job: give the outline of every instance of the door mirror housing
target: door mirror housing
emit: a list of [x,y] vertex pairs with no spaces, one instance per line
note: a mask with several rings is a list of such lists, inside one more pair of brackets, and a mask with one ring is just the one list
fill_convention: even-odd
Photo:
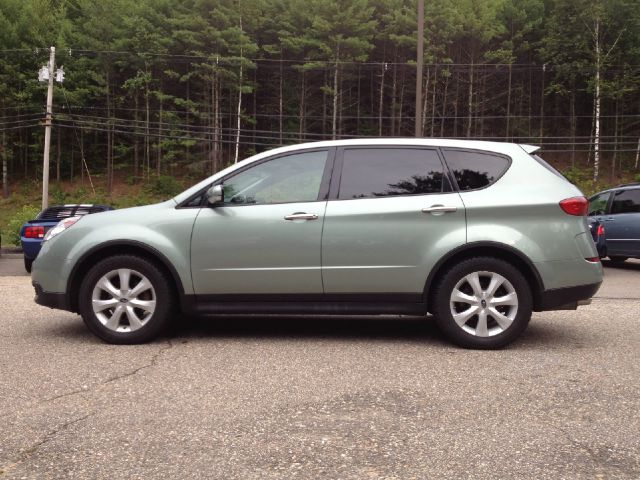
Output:
[[207,190],[206,194],[207,200],[210,206],[214,206],[224,202],[224,193],[222,185],[218,184],[211,187]]

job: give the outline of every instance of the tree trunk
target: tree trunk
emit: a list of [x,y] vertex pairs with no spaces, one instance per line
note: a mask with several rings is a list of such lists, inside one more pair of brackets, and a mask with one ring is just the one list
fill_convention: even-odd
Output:
[[336,53],[335,65],[334,69],[333,88],[333,101],[332,124],[332,139],[336,140],[337,136],[337,122],[339,87],[339,72],[338,74],[339,66],[340,50],[338,45]]
[[162,93],[160,90],[159,95],[159,117],[158,130],[157,151],[157,155],[156,173],[159,177],[161,172],[162,156],[162,150],[163,120],[163,102]]
[[571,137],[572,141],[571,152],[571,164],[573,168],[575,166],[576,128],[575,100],[575,88],[573,86],[570,100],[571,120]]
[[300,140],[304,139],[303,134],[305,127],[305,101],[306,93],[305,74],[305,70],[306,69],[302,68],[301,73],[302,77],[301,82],[300,96],[299,109],[299,134]]
[[137,134],[137,128],[139,124],[139,105],[138,92],[136,91],[134,95],[134,122],[136,126],[133,140],[134,140],[133,148],[134,158],[134,177],[139,177],[139,138]]
[[425,85],[423,92],[422,119],[421,129],[420,131],[422,138],[424,135],[426,124],[426,117],[427,117],[426,113],[428,105],[428,97],[430,82],[430,69],[428,66],[426,74]]
[[458,113],[459,97],[459,93],[460,75],[456,75],[456,87],[455,92],[454,109],[453,136],[455,139],[458,135]]
[[383,119],[383,108],[384,94],[385,76],[386,68],[386,64],[383,60],[381,67],[381,80],[379,92],[378,118],[378,135],[382,137]]
[[56,180],[59,184],[60,180],[60,175],[61,153],[61,130],[58,126],[57,131],[57,142],[56,163]]
[[544,133],[544,103],[545,97],[544,93],[545,87],[545,80],[546,64],[543,64],[542,72],[542,76],[540,98],[540,116],[539,129],[540,127],[539,134],[539,145],[542,146],[544,142],[543,143]]
[[438,85],[437,81],[438,66],[436,65],[434,69],[434,77],[433,90],[431,110],[430,138],[434,136],[435,117],[436,107],[436,99],[437,85]]
[[611,181],[614,182],[615,177],[617,156],[618,146],[618,139],[619,117],[619,108],[620,98],[619,94],[616,98],[615,105],[614,131],[614,140],[612,160],[612,164]]
[[356,126],[356,135],[359,135],[360,129],[360,115],[361,103],[360,105],[361,97],[361,67],[362,66],[358,65],[358,72],[357,95],[357,99]]
[[0,153],[2,156],[2,172],[3,194],[3,198],[8,198],[9,196],[8,174],[7,167],[6,142],[6,130],[3,130],[2,135],[2,145],[0,145]]
[[394,58],[394,62],[392,78],[391,108],[391,136],[396,136],[396,101],[397,79],[397,62],[395,62],[396,59]]
[[214,173],[218,170],[220,161],[220,155],[221,125],[220,102],[221,87],[219,78],[216,74],[213,79],[213,144],[212,167],[212,173]]
[[[144,155],[144,168],[146,176],[147,182],[150,177],[150,113],[149,84],[147,80],[145,83],[145,101],[146,115],[145,120]],[[149,78],[147,75],[147,79]],[[147,73],[148,75],[148,68]]]
[[506,116],[506,120],[505,139],[510,139],[510,121],[511,109],[510,111],[511,103],[512,76],[512,63],[509,63],[508,68],[508,86],[507,97]]
[[403,68],[402,78],[401,80],[400,97],[398,111],[398,135],[402,135],[403,108],[405,91],[406,79],[406,69]]
[[600,23],[598,17],[596,19],[594,35],[595,39],[596,67],[595,90],[595,115],[594,119],[595,123],[594,138],[594,174],[593,178],[594,182],[597,182],[599,178],[600,154],[600,111],[601,107],[600,80],[600,69],[601,55],[599,31]]
[[444,137],[445,122],[447,111],[447,98],[448,86],[450,75],[445,77],[445,82],[443,94],[442,109],[440,129],[440,138]]
[[637,146],[635,160],[635,164],[634,166],[635,170],[638,170],[640,157],[640,137],[639,137]]
[[473,58],[471,64],[469,68],[469,78],[468,101],[468,114],[466,136],[467,138],[471,137],[472,122],[473,116],[473,95],[474,67]]
[[112,192],[113,184],[113,164],[112,153],[113,155],[112,146],[112,133],[111,110],[110,87],[110,81],[108,72],[107,71],[106,80],[106,93],[107,115],[108,119],[107,128],[107,191],[109,194]]
[[281,48],[280,66],[279,97],[279,133],[280,145],[283,145],[283,85],[284,81],[283,58],[283,52]]
[[234,163],[237,163],[239,158],[240,131],[241,127],[241,115],[242,101],[243,67],[243,62],[242,47],[240,50],[240,60],[239,81],[238,102],[237,106],[236,125],[236,137],[235,144]]

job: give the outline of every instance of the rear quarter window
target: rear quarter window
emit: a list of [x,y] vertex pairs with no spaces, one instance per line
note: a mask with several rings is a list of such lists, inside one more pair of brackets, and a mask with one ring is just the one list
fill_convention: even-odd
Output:
[[484,188],[496,182],[506,171],[509,167],[511,162],[509,158],[500,155],[475,151],[448,149],[443,149],[445,160],[458,185],[459,190],[464,191],[479,189]]

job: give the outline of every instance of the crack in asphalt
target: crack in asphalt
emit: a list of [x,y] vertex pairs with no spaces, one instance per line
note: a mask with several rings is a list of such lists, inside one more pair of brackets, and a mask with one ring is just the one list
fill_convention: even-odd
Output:
[[[70,391],[51,397],[40,399],[32,404],[29,405],[29,407],[46,403],[50,403],[63,398],[89,393],[94,391],[102,386],[112,383],[121,379],[135,375],[141,371],[155,366],[163,353],[171,349],[175,346],[171,339],[168,339],[166,345],[158,349],[158,350],[151,358],[149,362],[131,371],[116,375],[96,384],[89,388],[83,388]],[[16,412],[9,412],[0,415],[0,419],[11,416],[16,414]]]
[[541,420],[542,423],[555,430],[559,432],[575,447],[581,450],[586,452],[592,461],[596,466],[602,467],[602,461],[598,459],[597,454],[591,448],[579,441],[575,439],[565,430],[563,428],[546,421]]
[[[175,346],[170,338],[166,345],[158,349],[156,353],[151,358],[149,362],[131,371],[111,377],[104,381],[97,384],[90,388],[74,390],[52,397],[40,400],[37,404],[50,403],[56,400],[80,394],[91,393],[100,387],[134,375],[144,370],[155,366],[162,355]],[[10,470],[30,457],[43,445],[49,442],[59,433],[65,430],[71,426],[95,415],[95,411],[82,417],[72,420],[49,432],[40,440],[31,446],[22,451],[19,457],[14,461],[4,466],[0,466],[0,476],[7,474]],[[13,414],[13,413],[0,415],[0,418]]]
[[128,372],[113,376],[97,384],[90,388],[83,388],[64,393],[59,395],[44,399],[41,401],[48,403],[63,398],[85,393],[89,393],[100,387],[119,380],[125,378],[135,375],[141,371],[152,367],[156,365],[160,356],[165,352],[173,348],[175,346],[170,338],[166,345],[160,348],[152,357],[148,363]]
[[21,463],[27,460],[36,453],[44,445],[52,440],[56,435],[74,425],[87,419],[95,414],[95,412],[91,412],[79,418],[73,419],[50,431],[46,434],[38,441],[26,449],[22,450],[18,458],[7,465],[3,466],[0,466],[0,476],[7,474],[13,469]]

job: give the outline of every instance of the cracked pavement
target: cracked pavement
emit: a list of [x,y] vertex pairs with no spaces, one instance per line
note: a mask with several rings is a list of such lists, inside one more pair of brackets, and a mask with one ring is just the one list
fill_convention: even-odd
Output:
[[303,478],[383,479],[438,478],[640,478],[640,261],[618,267],[606,266],[605,283],[592,304],[577,311],[537,313],[522,338],[505,350],[490,352],[462,350],[445,342],[430,319],[407,318],[217,317],[206,319],[182,319],[170,334],[152,344],[137,346],[110,346],[92,336],[77,315],[35,306],[29,277],[22,275],[16,259],[0,258],[0,276],[0,479],[63,478],[222,478],[226,479]]

